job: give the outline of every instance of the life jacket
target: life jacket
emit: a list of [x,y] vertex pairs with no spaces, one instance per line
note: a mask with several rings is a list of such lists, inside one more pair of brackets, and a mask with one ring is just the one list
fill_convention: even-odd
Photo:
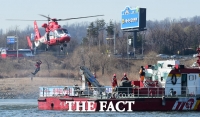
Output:
[[120,80],[127,80],[129,79],[125,76]]
[[117,80],[114,76],[112,80],[112,85],[113,87],[117,86]]
[[36,65],[34,65],[38,68],[39,68],[42,62],[36,62]]

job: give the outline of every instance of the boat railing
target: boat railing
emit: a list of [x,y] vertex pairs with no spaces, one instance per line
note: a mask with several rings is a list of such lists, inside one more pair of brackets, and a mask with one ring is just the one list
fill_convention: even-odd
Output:
[[151,98],[162,97],[164,96],[169,98],[180,97],[195,97],[200,96],[200,87],[181,87],[183,88],[178,87],[168,88],[169,87],[164,88],[158,87],[117,87],[113,89],[113,88],[109,86],[105,87],[94,87],[86,88],[83,90],[82,91],[81,87],[74,87],[72,86],[68,87],[64,86],[66,87],[40,87],[40,97],[57,96],[66,96],[87,97],[104,99],[111,98]]

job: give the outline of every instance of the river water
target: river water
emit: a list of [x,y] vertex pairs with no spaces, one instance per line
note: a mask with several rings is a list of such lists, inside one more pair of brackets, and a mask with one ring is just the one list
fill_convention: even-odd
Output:
[[37,99],[0,99],[0,117],[180,117],[178,116],[185,117],[196,117],[200,116],[200,112],[189,111],[183,112],[172,111],[166,112],[161,112],[157,111],[151,112],[122,112],[124,113],[116,112],[92,112],[88,113],[78,112],[57,111],[47,110],[38,110],[37,105]]

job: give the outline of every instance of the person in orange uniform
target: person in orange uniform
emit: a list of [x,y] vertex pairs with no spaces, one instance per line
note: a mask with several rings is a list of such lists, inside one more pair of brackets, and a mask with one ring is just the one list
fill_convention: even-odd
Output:
[[143,66],[142,65],[139,72],[140,76],[140,81],[143,82],[144,80],[145,74],[145,70]]
[[117,74],[114,74],[112,80],[112,92],[114,92],[116,86],[118,86],[116,75]]

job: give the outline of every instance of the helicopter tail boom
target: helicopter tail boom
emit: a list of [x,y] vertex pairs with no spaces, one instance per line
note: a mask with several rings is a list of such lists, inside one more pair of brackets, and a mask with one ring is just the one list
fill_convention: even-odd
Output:
[[35,36],[35,40],[38,41],[41,37],[37,24],[36,20],[35,22],[34,20],[34,24]]
[[31,50],[33,49],[33,46],[29,36],[26,37],[28,45]]

